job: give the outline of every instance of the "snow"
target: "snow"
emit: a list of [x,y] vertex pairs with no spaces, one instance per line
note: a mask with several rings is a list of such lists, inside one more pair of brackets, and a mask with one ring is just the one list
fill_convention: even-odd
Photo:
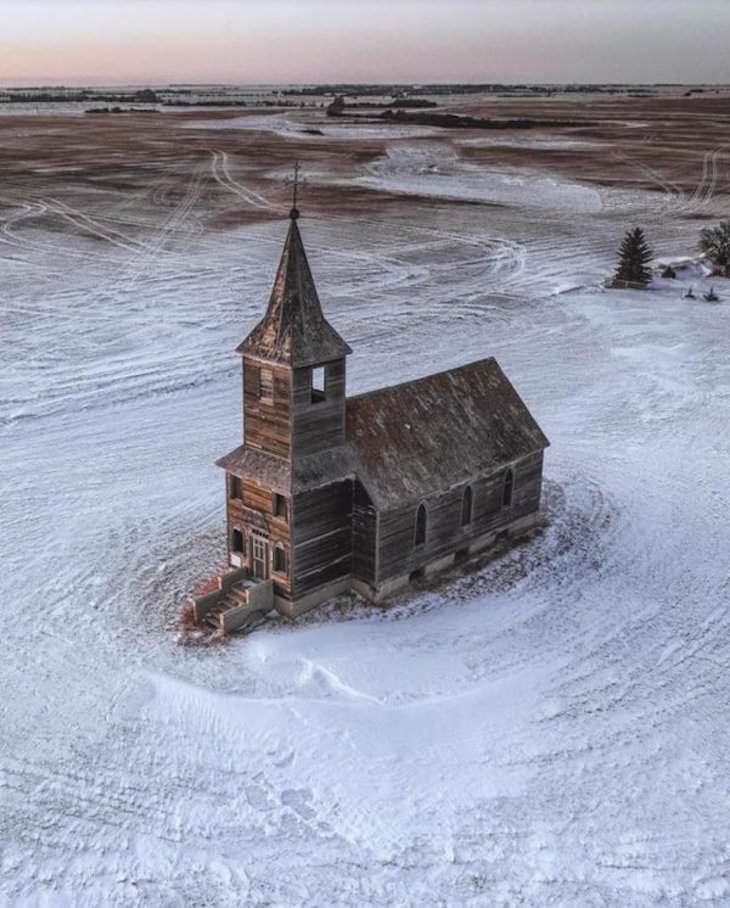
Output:
[[567,138],[563,136],[537,135],[539,136],[510,133],[504,135],[472,137],[464,139],[455,140],[457,145],[483,147],[498,146],[555,150],[569,150],[601,147],[601,143],[578,138]]
[[392,191],[423,196],[484,202],[522,207],[526,206],[568,211],[594,211],[601,208],[600,193],[592,188],[543,174],[514,168],[488,169],[462,160],[453,149],[440,144],[421,143],[415,144],[395,144],[388,147],[385,155],[369,167],[370,174],[359,179],[360,183]]
[[[251,130],[267,132],[286,138],[300,137],[308,129],[316,129],[324,136],[330,138],[356,140],[410,138],[434,135],[444,131],[437,127],[414,124],[385,124],[381,125],[377,122],[364,122],[354,117],[349,120],[345,118],[323,122],[320,116],[310,110],[302,112],[294,112],[286,114],[274,113],[259,115],[250,115],[214,120],[202,120],[181,124],[181,128],[212,130]],[[373,115],[373,119],[378,116],[377,110]]]
[[[646,292],[602,291],[625,220],[638,211],[663,261],[686,255],[696,241],[697,223],[669,217],[659,194],[601,194],[601,207],[523,177],[542,197],[501,208],[446,204],[450,193],[494,184],[450,160],[434,162],[449,175],[431,205],[300,222],[326,311],[351,345],[349,393],[495,354],[552,440],[546,467],[548,528],[542,537],[487,566],[383,609],[335,608],[215,648],[179,647],[174,626],[183,595],[218,561],[222,547],[222,479],[212,460],[238,442],[240,381],[234,347],[261,313],[287,226],[278,220],[217,233],[207,231],[196,207],[201,191],[228,186],[232,203],[257,207],[257,198],[215,151],[209,171],[192,173],[187,199],[132,236],[124,199],[101,216],[50,200],[6,199],[0,236],[1,361],[0,668],[0,903],[16,906],[179,905],[359,906],[364,905],[725,905],[730,895],[728,731],[730,366],[726,345],[730,281],[712,280],[722,302],[707,305],[698,294],[711,283],[696,267]],[[390,154],[371,177],[406,190],[437,180],[409,150]],[[47,206],[69,229],[47,232],[36,222]],[[690,283],[699,299],[681,298]]]

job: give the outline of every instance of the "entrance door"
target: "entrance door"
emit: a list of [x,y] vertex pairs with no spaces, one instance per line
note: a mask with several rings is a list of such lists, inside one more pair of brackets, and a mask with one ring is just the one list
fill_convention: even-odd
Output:
[[265,580],[269,578],[269,546],[267,540],[257,535],[252,535],[252,550],[253,572],[255,578]]

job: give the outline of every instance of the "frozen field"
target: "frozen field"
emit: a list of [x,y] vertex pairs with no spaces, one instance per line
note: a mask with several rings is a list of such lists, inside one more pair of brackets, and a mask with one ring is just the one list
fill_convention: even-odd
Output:
[[[624,227],[641,222],[661,258],[692,254],[702,214],[717,216],[728,176],[721,161],[707,159],[693,194],[667,184],[653,192],[609,189],[527,169],[511,182],[424,139],[402,138],[330,180],[320,161],[310,166],[310,187],[350,185],[374,199],[357,214],[304,215],[302,231],[327,315],[351,345],[350,394],[495,354],[552,440],[546,463],[548,528],[530,547],[383,610],[345,605],[214,648],[180,647],[176,624],[183,595],[218,562],[223,548],[223,478],[212,462],[240,438],[240,364],[232,351],[263,310],[286,230],[262,186],[252,186],[209,135],[210,154],[189,169],[183,193],[171,194],[164,180],[82,202],[4,182],[0,212],[0,565],[0,904],[11,906],[545,906],[730,905],[730,574],[730,355],[730,282],[715,281],[721,303],[682,300],[684,285],[708,286],[696,269],[647,293],[601,291]],[[212,195],[252,221],[221,229],[209,220]]]

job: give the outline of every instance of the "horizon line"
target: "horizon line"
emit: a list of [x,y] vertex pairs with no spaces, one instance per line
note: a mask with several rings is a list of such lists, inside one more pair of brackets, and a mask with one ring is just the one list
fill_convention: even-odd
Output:
[[340,80],[312,81],[249,81],[245,80],[183,81],[159,81],[105,80],[98,78],[61,81],[0,79],[0,88],[11,88],[15,90],[26,88],[65,88],[124,87],[137,88],[142,87],[177,88],[200,87],[290,87],[294,86],[315,87],[381,87],[404,86],[408,87],[447,86],[528,86],[545,87],[578,85],[582,86],[653,87],[680,87],[689,86],[730,87],[730,81],[632,81],[590,80],[578,79],[559,81],[523,80],[519,81],[482,80],[410,80],[362,81]]

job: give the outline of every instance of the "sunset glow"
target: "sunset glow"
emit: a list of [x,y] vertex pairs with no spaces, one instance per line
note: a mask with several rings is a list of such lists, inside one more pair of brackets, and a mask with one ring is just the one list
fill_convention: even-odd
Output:
[[730,69],[724,39],[730,24],[730,5],[720,0],[709,0],[699,9],[687,0],[650,0],[641,4],[619,0],[403,0],[386,3],[379,0],[275,0],[269,2],[166,0],[7,0],[3,5],[3,52],[0,61],[0,81],[7,83],[224,81],[243,82],[388,81],[730,81]]

